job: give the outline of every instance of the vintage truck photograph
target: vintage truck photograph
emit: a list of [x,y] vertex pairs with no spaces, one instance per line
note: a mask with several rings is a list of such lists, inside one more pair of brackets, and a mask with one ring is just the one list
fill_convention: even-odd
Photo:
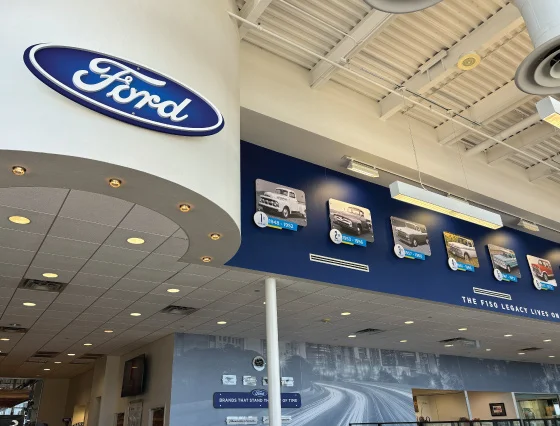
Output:
[[477,268],[479,267],[479,261],[474,242],[473,240],[465,237],[447,232],[444,232],[444,236],[447,252],[449,257],[454,259],[458,262],[471,265]]
[[557,283],[554,274],[551,263],[549,260],[529,255],[527,255],[527,259],[529,264],[534,281],[535,287],[539,290],[553,290],[557,287]]
[[303,191],[279,184],[266,181],[261,179],[256,179],[256,207],[257,211],[262,211],[271,217],[295,223],[299,226],[307,226],[307,221],[306,203],[305,194]]
[[329,211],[331,226],[332,229],[336,229],[344,234],[361,238],[369,242],[374,242],[374,236],[372,227],[371,214],[369,209],[333,199],[329,199]]
[[490,244],[488,246],[489,253],[492,261],[493,268],[507,274],[512,275],[518,278],[521,278],[521,272],[520,274],[519,264],[515,253],[513,250]]
[[397,217],[391,217],[391,223],[394,243],[402,245],[406,249],[411,250],[415,252],[422,253],[427,256],[431,256],[431,251],[427,229],[425,225]]

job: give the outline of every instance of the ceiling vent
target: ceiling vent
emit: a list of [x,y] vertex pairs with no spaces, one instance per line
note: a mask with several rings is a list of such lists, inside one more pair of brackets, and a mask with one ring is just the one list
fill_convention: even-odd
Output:
[[443,0],[365,0],[365,2],[375,9],[385,12],[398,14],[416,12],[433,6],[441,2]]
[[98,354],[88,353],[83,355],[76,359],[85,360],[96,360],[101,358],[105,355],[101,354]]
[[198,309],[189,307],[178,306],[170,305],[162,310],[161,313],[186,316],[190,315],[197,311],[198,311]]
[[461,345],[467,347],[473,348],[477,348],[481,347],[479,342],[480,341],[463,338],[453,338],[451,339],[446,339],[439,342],[440,343],[447,345]]
[[557,0],[513,0],[514,4],[518,7],[525,21],[528,32],[535,48],[520,65],[515,76],[515,80],[519,89],[527,93],[537,95],[551,95],[560,93],[560,10]]
[[520,349],[520,352],[533,352],[542,350],[542,348],[534,347],[528,347],[530,348],[526,348]]
[[57,352],[39,351],[35,353],[32,358],[53,358],[59,355],[59,353]]
[[26,363],[35,364],[45,364],[49,361],[47,359],[37,358],[29,358],[26,362]]
[[1,326],[0,329],[0,334],[4,333],[19,334],[24,334],[28,332],[28,330],[27,328],[17,327],[9,327]]
[[67,285],[64,283],[32,279],[23,279],[19,284],[18,288],[36,291],[50,292],[61,293]]
[[374,335],[379,334],[384,332],[384,330],[377,329],[371,328],[365,328],[367,329],[360,330],[355,332],[356,335]]

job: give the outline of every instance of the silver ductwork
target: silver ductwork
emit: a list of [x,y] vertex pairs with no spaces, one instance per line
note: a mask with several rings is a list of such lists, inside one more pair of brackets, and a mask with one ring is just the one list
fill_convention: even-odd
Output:
[[529,94],[540,95],[551,95],[560,93],[560,5],[558,0],[513,0],[514,4],[518,7],[525,21],[528,32],[534,45],[534,50],[520,65],[516,73],[515,80],[519,89]]
[[398,14],[409,13],[419,11],[435,5],[441,2],[443,0],[363,0],[374,8],[384,12]]

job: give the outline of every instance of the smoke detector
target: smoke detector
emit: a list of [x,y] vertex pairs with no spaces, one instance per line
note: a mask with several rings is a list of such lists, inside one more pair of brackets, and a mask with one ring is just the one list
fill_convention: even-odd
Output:
[[468,71],[472,70],[478,66],[481,62],[481,56],[475,52],[471,52],[464,55],[458,60],[457,67],[464,71]]
[[550,95],[560,93],[560,10],[557,0],[513,0],[514,4],[518,7],[525,21],[529,35],[535,47],[519,67],[515,76],[517,87],[525,93],[537,95]]
[[367,4],[376,9],[388,13],[401,14],[419,11],[435,5],[441,2],[443,0],[364,0]]

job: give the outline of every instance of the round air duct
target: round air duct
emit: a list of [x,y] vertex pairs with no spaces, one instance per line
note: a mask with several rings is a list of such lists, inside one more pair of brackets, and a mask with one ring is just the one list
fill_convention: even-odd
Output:
[[514,4],[518,7],[525,21],[528,32],[535,47],[534,51],[522,62],[516,73],[515,80],[519,89],[529,94],[540,95],[551,95],[560,93],[560,8],[557,0],[513,0]]
[[437,4],[443,0],[365,0],[369,5],[376,9],[384,12],[397,14],[408,13],[419,11],[428,8]]

